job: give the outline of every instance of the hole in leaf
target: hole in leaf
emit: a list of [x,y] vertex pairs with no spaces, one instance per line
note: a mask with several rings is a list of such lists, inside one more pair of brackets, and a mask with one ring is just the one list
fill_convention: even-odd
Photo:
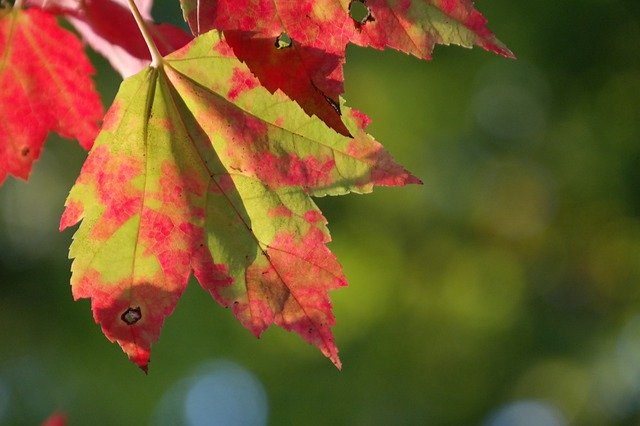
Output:
[[129,307],[121,316],[121,320],[124,322],[128,325],[132,325],[138,322],[142,317],[141,311],[140,307],[133,308]]
[[369,8],[363,0],[352,0],[349,5],[349,15],[356,23],[360,25],[364,24],[368,21],[373,21],[374,19]]
[[286,32],[283,32],[276,38],[275,45],[277,49],[282,49],[291,47],[293,45],[293,41],[290,37]]

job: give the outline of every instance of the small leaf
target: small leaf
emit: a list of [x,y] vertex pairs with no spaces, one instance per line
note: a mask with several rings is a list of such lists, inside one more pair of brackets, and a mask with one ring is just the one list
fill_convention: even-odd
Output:
[[245,65],[234,56],[231,47],[215,32],[208,33],[166,58],[160,69],[149,68],[124,81],[96,142],[67,201],[60,229],[82,221],[71,247],[73,297],[91,298],[94,317],[110,340],[117,342],[135,363],[146,370],[152,343],[157,340],[165,317],[172,312],[187,283],[191,269],[202,286],[222,305],[230,308],[243,325],[258,337],[272,322],[303,337],[341,367],[330,328],[335,323],[327,291],[346,285],[341,267],[326,245],[330,240],[325,219],[309,196],[371,191],[374,185],[401,185],[420,182],[396,163],[365,131],[367,117],[342,105],[346,128],[352,136],[343,136],[308,114],[282,93],[265,90]]
[[42,423],[42,426],[65,426],[68,424],[67,421],[67,416],[65,413],[59,412],[55,412],[57,413],[54,413],[49,417]]
[[65,137],[77,139],[83,148],[90,149],[98,129],[98,125],[103,113],[102,106],[91,77],[94,71],[84,52],[80,43],[73,34],[59,27],[54,17],[39,10],[0,9],[0,103],[0,185],[8,175],[28,179],[33,162],[39,158],[42,147],[49,131],[54,131]]

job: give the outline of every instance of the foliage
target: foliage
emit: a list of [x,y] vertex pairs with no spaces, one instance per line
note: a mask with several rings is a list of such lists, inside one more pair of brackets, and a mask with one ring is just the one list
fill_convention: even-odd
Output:
[[[126,79],[106,116],[100,132],[66,204],[61,229],[83,220],[71,248],[73,297],[91,297],[94,316],[108,338],[117,341],[133,361],[146,371],[151,344],[157,340],[165,317],[172,312],[193,270],[201,285],[257,336],[272,323],[297,333],[316,346],[340,368],[340,362],[330,327],[335,323],[327,291],[347,284],[339,264],[325,245],[330,239],[324,218],[309,196],[338,195],[350,192],[369,192],[375,185],[396,186],[419,182],[391,158],[365,131],[369,121],[363,113],[347,108],[341,98],[346,45],[350,43],[379,48],[391,47],[428,60],[435,43],[482,47],[508,57],[512,53],[497,41],[469,0],[407,1],[392,5],[384,1],[301,2],[257,1],[249,2],[181,1],[184,13],[196,39],[162,59],[159,52],[168,53],[188,39],[176,28],[149,23],[149,16],[136,17],[151,54],[145,54],[140,38],[124,38],[120,30],[134,23],[117,0],[95,0],[77,3],[28,1],[31,8],[6,8],[1,18],[3,62],[0,66],[0,80],[36,88],[39,74],[19,67],[30,53],[18,56],[25,46],[37,53],[39,42],[19,43],[21,35],[31,41],[35,24],[47,20],[50,36],[73,37],[57,26],[50,14],[66,15],[90,44],[126,76],[150,58],[151,66]],[[26,177],[49,129],[78,139],[62,119],[73,118],[73,126],[92,129],[96,122],[95,93],[83,80],[92,72],[80,51],[71,55],[84,66],[40,54],[44,70],[50,62],[60,66],[54,74],[89,91],[89,96],[73,86],[56,85],[53,90],[26,91],[14,111],[30,110],[48,117],[49,101],[58,111],[27,144],[15,145],[8,130],[0,134],[1,173]],[[86,103],[94,100],[91,113],[72,116],[80,110],[72,101]],[[17,171],[8,168],[18,153],[29,160]],[[14,108],[5,97],[2,107],[6,112]],[[112,13],[115,19],[105,24],[106,13]],[[85,147],[91,146],[91,138],[80,141]]]

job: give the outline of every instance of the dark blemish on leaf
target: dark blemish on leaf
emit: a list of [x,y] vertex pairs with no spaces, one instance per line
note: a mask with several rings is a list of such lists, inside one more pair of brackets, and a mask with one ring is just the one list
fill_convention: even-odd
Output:
[[28,156],[30,152],[30,148],[26,146],[21,149],[21,155],[24,157]]
[[278,49],[290,48],[293,44],[293,40],[290,37],[286,32],[282,32],[276,39],[275,43],[275,47]]
[[366,0],[351,0],[349,7],[349,16],[353,19],[355,23],[357,28],[361,28],[366,22],[375,20],[372,15],[369,7],[365,5]]
[[121,320],[126,323],[126,324],[131,326],[138,322],[142,317],[141,311],[140,307],[133,308],[129,307],[121,316]]

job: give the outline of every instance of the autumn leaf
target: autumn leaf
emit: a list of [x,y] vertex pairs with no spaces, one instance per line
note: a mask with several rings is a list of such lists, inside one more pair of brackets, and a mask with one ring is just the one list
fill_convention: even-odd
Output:
[[53,131],[65,137],[77,139],[84,148],[89,149],[93,143],[103,112],[101,103],[91,78],[94,70],[84,53],[80,42],[74,35],[60,27],[53,16],[36,9],[23,10],[12,8],[0,10],[0,101],[0,185],[9,174],[27,180],[34,161],[38,159],[48,133]]
[[67,424],[67,417],[65,413],[59,412],[55,412],[57,413],[53,413],[50,417],[43,421],[42,426],[66,426]]
[[338,98],[343,92],[343,69],[346,47],[349,43],[378,49],[391,48],[425,59],[430,59],[435,44],[457,44],[465,47],[480,46],[487,50],[509,57],[514,56],[486,27],[487,20],[474,8],[472,0],[408,0],[400,1],[378,0],[302,0],[298,1],[278,0],[180,0],[185,18],[195,35],[215,28],[225,31],[237,57],[246,62],[265,87],[272,91],[279,89],[298,102],[308,114],[318,116],[337,131],[346,134],[339,117]]
[[[82,1],[56,0],[27,0],[28,4],[39,7],[58,15],[64,16],[74,27],[91,47],[105,57],[113,67],[117,71],[125,78],[138,72],[149,64],[151,60],[148,49],[132,15],[127,6],[127,0],[86,0]],[[182,47],[190,41],[192,37],[179,28],[168,24],[157,24],[153,22],[151,16],[152,0],[138,0],[137,3],[146,22],[149,30],[161,54],[168,54]]]
[[330,238],[325,219],[310,197],[370,191],[374,185],[395,186],[420,182],[396,163],[365,131],[367,120],[363,113],[341,106],[349,136],[336,133],[316,117],[310,117],[281,91],[270,92],[262,87],[250,70],[234,56],[231,47],[214,30],[199,37],[184,48],[165,58],[158,68],[149,68],[124,81],[77,181],[68,198],[60,226],[64,229],[82,220],[71,247],[73,297],[91,298],[94,317],[110,341],[117,341],[133,362],[146,370],[152,343],[157,340],[165,318],[172,313],[193,269],[196,279],[221,305],[231,308],[237,319],[257,337],[272,323],[296,333],[316,346],[340,368],[338,353],[330,328],[335,324],[327,291],[347,285],[341,267],[327,247]]

